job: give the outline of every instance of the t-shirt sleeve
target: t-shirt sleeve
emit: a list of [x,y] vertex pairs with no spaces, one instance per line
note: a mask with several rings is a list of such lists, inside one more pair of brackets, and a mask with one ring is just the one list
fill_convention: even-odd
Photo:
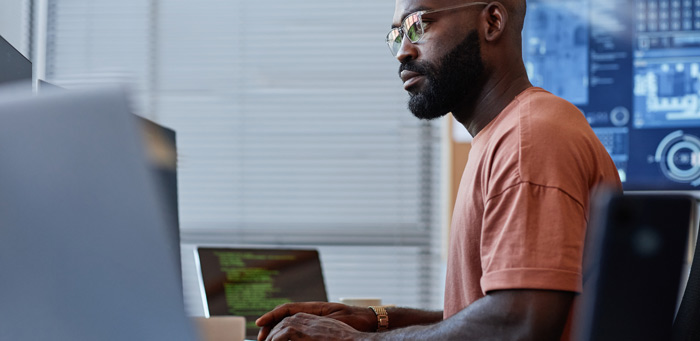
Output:
[[481,242],[481,258],[483,274],[481,284],[484,293],[495,290],[518,289],[537,289],[582,292],[582,261],[586,222],[583,206],[573,198],[559,188],[543,186],[525,182],[510,187],[486,201]]

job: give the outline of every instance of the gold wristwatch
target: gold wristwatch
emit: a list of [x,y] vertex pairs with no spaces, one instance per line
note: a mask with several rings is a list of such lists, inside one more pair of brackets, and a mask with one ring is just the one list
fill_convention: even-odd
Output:
[[377,332],[385,331],[388,330],[389,326],[389,321],[388,314],[384,306],[369,306],[370,309],[376,314],[378,322],[377,327]]

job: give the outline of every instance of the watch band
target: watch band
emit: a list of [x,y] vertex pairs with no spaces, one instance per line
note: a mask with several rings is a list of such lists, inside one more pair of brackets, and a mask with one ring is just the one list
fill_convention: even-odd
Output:
[[389,319],[388,314],[384,306],[369,306],[370,309],[376,314],[378,323],[377,324],[377,332],[385,331],[388,330],[389,326]]

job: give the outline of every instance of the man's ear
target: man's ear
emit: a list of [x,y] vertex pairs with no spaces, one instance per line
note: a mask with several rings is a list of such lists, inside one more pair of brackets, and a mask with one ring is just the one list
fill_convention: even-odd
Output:
[[504,5],[499,2],[490,2],[481,14],[482,16],[482,23],[484,23],[484,39],[487,41],[496,41],[502,36],[506,28],[508,17],[507,11]]

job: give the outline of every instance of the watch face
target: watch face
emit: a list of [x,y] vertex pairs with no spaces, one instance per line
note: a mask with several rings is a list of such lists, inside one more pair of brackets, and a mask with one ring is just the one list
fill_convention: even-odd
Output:
[[370,306],[370,307],[377,316],[378,320],[378,326],[377,330],[380,331],[388,329],[389,322],[388,315],[385,308],[380,306],[381,307]]

